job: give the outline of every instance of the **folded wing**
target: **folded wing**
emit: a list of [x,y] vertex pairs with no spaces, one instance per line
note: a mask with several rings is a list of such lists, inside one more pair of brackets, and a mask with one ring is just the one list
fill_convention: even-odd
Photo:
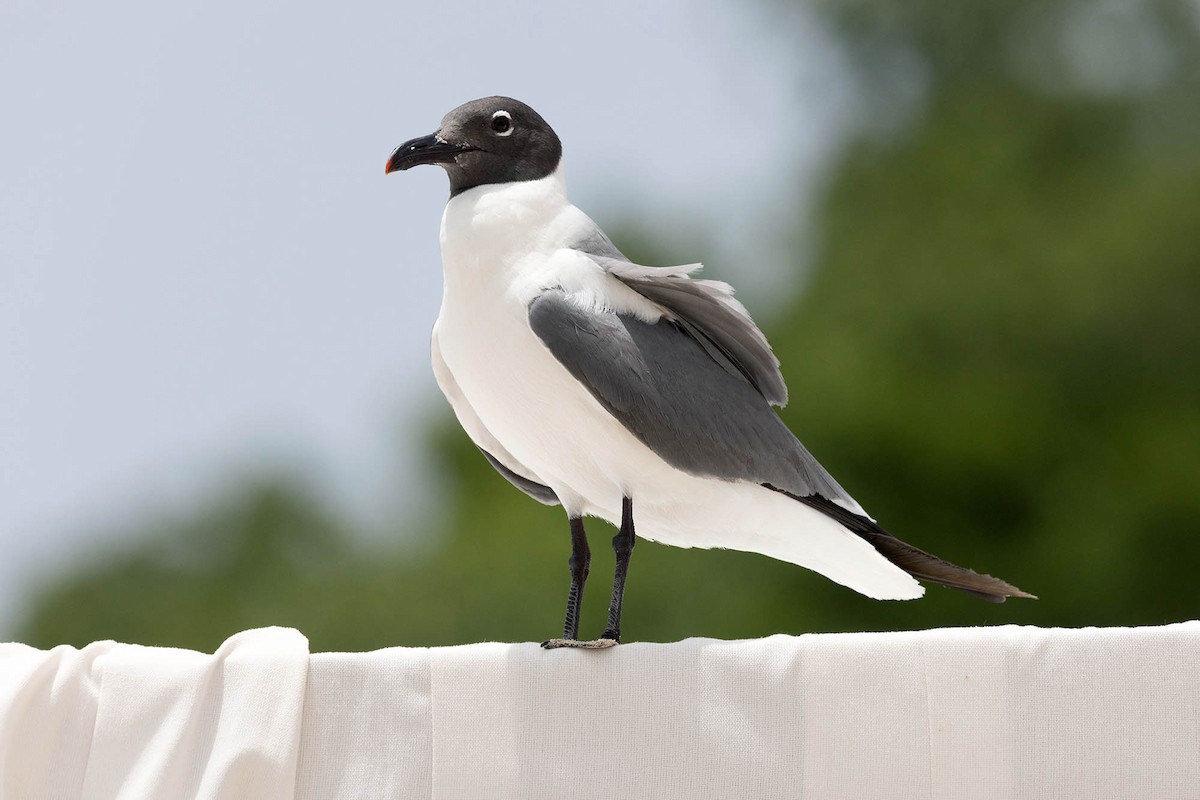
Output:
[[708,324],[674,314],[649,324],[632,315],[582,308],[560,291],[546,291],[529,306],[530,327],[552,353],[616,419],[668,463],[688,473],[706,477],[771,484],[799,496],[818,494],[859,512],[860,508],[800,443],[773,410],[767,397],[731,358],[720,361],[711,351],[725,352],[717,342],[704,342],[694,334]]

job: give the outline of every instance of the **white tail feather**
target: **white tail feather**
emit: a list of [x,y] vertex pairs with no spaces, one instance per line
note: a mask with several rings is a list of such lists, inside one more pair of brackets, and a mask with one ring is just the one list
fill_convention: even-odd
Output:
[[700,504],[675,501],[660,505],[642,503],[636,507],[637,531],[640,536],[674,546],[731,549],[757,553],[807,568],[873,599],[913,600],[924,595],[924,587],[905,571],[896,566],[858,536],[825,515],[789,497],[753,484],[706,480]]

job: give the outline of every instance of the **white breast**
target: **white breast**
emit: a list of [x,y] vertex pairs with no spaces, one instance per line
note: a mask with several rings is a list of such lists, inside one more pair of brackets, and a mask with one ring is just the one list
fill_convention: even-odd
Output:
[[622,494],[626,492],[631,465],[638,471],[661,469],[666,465],[627,431],[558,362],[528,326],[528,304],[548,288],[560,288],[583,307],[629,311],[651,322],[660,315],[658,308],[603,271],[592,259],[567,247],[594,224],[566,200],[561,173],[543,180],[475,189],[450,200],[443,218],[442,239],[445,285],[442,308],[436,327],[441,353],[459,388],[490,433],[517,459],[560,495],[569,513],[590,513],[612,519],[619,518]]

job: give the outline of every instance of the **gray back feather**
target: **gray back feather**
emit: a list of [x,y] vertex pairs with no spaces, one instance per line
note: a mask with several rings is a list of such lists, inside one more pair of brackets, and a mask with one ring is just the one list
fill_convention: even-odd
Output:
[[648,267],[631,263],[598,227],[573,248],[591,255],[602,268],[640,294],[658,305],[708,352],[722,368],[744,376],[772,405],[783,406],[787,403],[788,391],[780,371],[780,365],[765,337],[752,320],[744,306],[734,298],[732,287],[723,282],[689,277],[701,268],[700,264],[666,267]]

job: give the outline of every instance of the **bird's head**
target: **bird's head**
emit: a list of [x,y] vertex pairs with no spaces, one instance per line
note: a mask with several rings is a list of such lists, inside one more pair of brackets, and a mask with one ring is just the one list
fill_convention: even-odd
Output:
[[407,141],[396,149],[387,162],[385,173],[405,170],[421,164],[437,164],[446,169],[450,180],[451,197],[476,186],[542,179],[553,173],[558,167],[562,151],[560,140],[553,130],[537,112],[523,103],[507,97],[494,96],[471,101],[449,112],[435,133]]

